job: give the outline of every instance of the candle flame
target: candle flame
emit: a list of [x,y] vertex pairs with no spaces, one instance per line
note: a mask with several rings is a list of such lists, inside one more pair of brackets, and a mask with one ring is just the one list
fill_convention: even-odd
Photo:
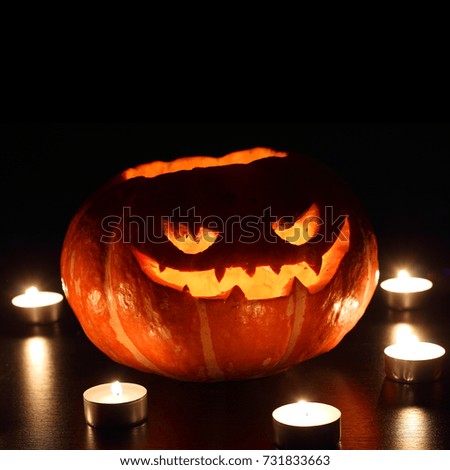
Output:
[[400,279],[406,279],[410,277],[410,276],[407,270],[403,269],[398,272],[397,277]]
[[403,346],[414,347],[419,341],[418,337],[416,335],[412,334],[400,338],[399,343],[403,345]]
[[305,416],[309,416],[309,409],[306,401],[304,400],[299,400],[298,403],[300,414],[301,414]]
[[416,346],[419,341],[418,336],[414,334],[412,328],[408,325],[402,324],[397,327],[396,338],[396,342],[401,345],[407,347],[412,347]]
[[37,294],[40,291],[35,286],[31,286],[25,290],[25,295],[29,296],[33,296]]
[[111,391],[114,396],[118,397],[122,395],[122,387],[119,381],[116,381],[111,384]]

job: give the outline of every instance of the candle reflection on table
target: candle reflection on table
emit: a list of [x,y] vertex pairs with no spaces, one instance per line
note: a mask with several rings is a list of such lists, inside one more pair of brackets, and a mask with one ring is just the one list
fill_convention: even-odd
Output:
[[423,408],[413,406],[411,407],[399,408],[393,412],[393,418],[390,425],[394,427],[392,434],[394,436],[398,436],[398,439],[394,439],[393,450],[426,450],[434,447],[432,441],[434,433],[430,427],[430,420],[428,416],[429,411]]
[[22,363],[21,372],[23,375],[23,388],[21,394],[16,398],[22,402],[22,419],[27,422],[27,427],[33,429],[36,441],[39,442],[40,436],[45,436],[48,432],[49,427],[55,427],[57,423],[53,423],[51,418],[54,414],[54,396],[58,378],[55,369],[52,347],[50,338],[42,336],[34,336],[23,340],[22,347]]
[[385,378],[380,392],[379,401],[379,405],[385,407],[404,407],[408,406],[431,407],[441,406],[445,396],[442,381],[434,381],[430,383],[404,383],[395,381]]

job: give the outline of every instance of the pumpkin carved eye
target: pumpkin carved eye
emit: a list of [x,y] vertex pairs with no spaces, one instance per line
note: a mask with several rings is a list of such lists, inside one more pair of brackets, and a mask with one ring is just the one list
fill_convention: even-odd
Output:
[[219,235],[219,232],[205,229],[201,226],[199,230],[195,235],[190,232],[187,224],[182,223],[178,224],[165,220],[163,223],[164,234],[173,245],[186,254],[197,254],[206,250],[214,243]]
[[272,228],[279,237],[289,243],[298,246],[303,245],[317,235],[321,224],[320,217],[320,211],[316,204],[314,204],[291,224],[292,219],[287,221],[288,218],[282,218],[272,224]]

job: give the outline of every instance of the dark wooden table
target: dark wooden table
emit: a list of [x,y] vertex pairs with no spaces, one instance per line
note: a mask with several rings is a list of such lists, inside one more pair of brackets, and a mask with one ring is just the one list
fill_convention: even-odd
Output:
[[[0,449],[274,449],[271,414],[276,407],[302,398],[332,404],[342,411],[342,449],[450,449],[450,360],[446,361],[443,377],[436,382],[420,384],[400,384],[385,378],[383,348],[391,343],[396,329],[401,324],[409,324],[421,339],[437,343],[450,350],[448,298],[445,280],[437,279],[428,305],[423,310],[403,312],[388,311],[379,287],[363,318],[335,349],[321,356],[300,364],[281,374],[258,380],[212,383],[186,383],[147,374],[114,363],[89,342],[65,300],[62,320],[54,324],[39,326],[25,325],[14,318],[15,312],[8,299],[2,299],[0,341]],[[148,421],[141,426],[113,431],[94,429],[84,422],[82,392],[90,386],[115,380],[139,383],[147,387],[149,395]]]

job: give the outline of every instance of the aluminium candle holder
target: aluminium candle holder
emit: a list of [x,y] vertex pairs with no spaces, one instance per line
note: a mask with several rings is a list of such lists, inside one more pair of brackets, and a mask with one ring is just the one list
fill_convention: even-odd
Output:
[[419,342],[415,351],[408,352],[404,354],[401,345],[396,344],[386,347],[384,351],[385,367],[385,371],[386,377],[397,382],[410,383],[432,382],[441,378],[443,369],[444,357],[446,352],[444,348],[433,343]]
[[115,394],[112,390],[113,384],[103,384],[92,387],[86,390],[83,394],[84,413],[86,422],[91,426],[96,428],[115,427],[129,427],[138,425],[144,423],[147,419],[147,412],[148,404],[146,388],[140,385],[131,383],[122,383],[120,386],[120,393]]
[[274,436],[275,447],[282,450],[293,449],[338,449],[341,438],[341,411],[330,405],[321,403],[309,402],[305,404],[299,403],[293,403],[281,406],[273,411],[272,416],[272,420]]

